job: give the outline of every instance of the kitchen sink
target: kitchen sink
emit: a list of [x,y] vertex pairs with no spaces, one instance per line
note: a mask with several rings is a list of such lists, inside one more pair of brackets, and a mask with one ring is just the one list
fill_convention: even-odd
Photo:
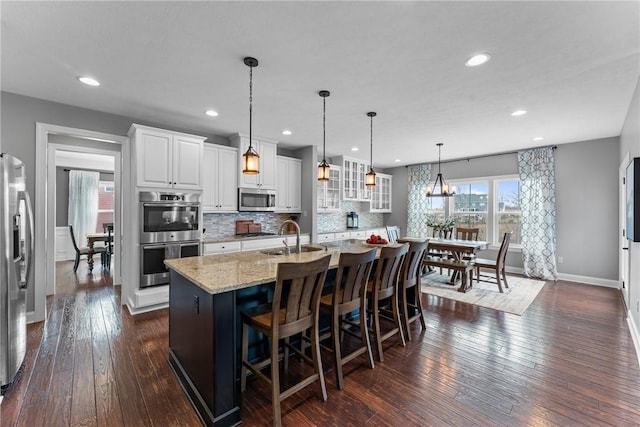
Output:
[[[291,248],[291,252],[289,252],[287,248],[283,247],[276,248],[263,250],[260,252],[267,255],[288,255],[291,253],[295,253],[295,248]],[[301,253],[321,251],[325,249],[323,247],[309,246],[301,246]]]

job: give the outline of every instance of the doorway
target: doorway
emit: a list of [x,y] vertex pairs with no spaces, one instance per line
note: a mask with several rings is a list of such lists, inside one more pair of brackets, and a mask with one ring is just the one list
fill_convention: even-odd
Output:
[[34,200],[35,210],[36,244],[35,259],[40,260],[35,264],[34,311],[28,320],[32,322],[45,320],[46,296],[55,293],[56,263],[55,239],[56,221],[56,153],[62,151],[70,153],[106,155],[113,158],[114,170],[114,192],[118,196],[114,198],[114,254],[113,285],[122,283],[122,216],[123,202],[128,195],[128,175],[122,166],[128,161],[128,137],[40,123],[37,123],[36,142],[36,192]]
[[625,180],[626,174],[626,169],[629,163],[630,159],[629,153],[627,153],[619,167],[619,180],[620,184],[619,193],[619,278],[624,301],[628,311],[630,309],[629,292],[629,271],[630,267],[629,254],[629,243],[626,236],[626,219],[627,215],[626,196],[626,184]]

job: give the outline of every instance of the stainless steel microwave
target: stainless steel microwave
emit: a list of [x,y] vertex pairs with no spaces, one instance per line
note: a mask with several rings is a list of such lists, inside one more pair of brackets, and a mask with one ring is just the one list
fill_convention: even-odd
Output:
[[239,211],[251,211],[274,212],[276,208],[276,190],[266,190],[246,188],[239,188],[238,195],[239,193],[238,201]]

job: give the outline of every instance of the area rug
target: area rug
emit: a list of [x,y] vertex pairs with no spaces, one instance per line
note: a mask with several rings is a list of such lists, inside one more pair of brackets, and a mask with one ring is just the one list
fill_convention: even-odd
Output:
[[509,288],[503,288],[504,293],[500,293],[496,283],[481,282],[473,281],[473,287],[465,293],[457,291],[459,285],[452,286],[448,284],[449,276],[432,273],[422,278],[422,292],[446,298],[513,314],[522,315],[534,300],[544,285],[544,281],[536,280],[518,276],[507,276]]

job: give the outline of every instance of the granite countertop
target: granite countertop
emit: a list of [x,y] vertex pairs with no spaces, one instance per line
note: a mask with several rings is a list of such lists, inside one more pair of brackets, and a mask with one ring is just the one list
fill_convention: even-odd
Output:
[[362,252],[371,248],[359,240],[351,240],[343,242],[334,242],[324,245],[304,245],[322,248],[322,250],[285,255],[270,255],[257,251],[242,252],[200,256],[165,260],[165,264],[170,268],[183,276],[210,294],[221,293],[276,281],[277,265],[282,262],[306,262],[318,259],[328,254],[331,254],[330,268],[337,268],[340,252]]
[[[252,236],[236,235],[217,237],[203,237],[202,240],[203,243],[217,243],[237,241],[257,240],[273,238],[282,238],[285,236],[295,236],[295,233],[294,233],[280,235],[276,234],[257,236]],[[309,236],[309,233],[301,233],[300,236]]]
[[382,226],[378,227],[370,227],[350,228],[338,229],[323,231],[318,231],[318,234],[336,233],[351,232],[366,231],[364,232],[375,230],[385,229],[385,226]]

